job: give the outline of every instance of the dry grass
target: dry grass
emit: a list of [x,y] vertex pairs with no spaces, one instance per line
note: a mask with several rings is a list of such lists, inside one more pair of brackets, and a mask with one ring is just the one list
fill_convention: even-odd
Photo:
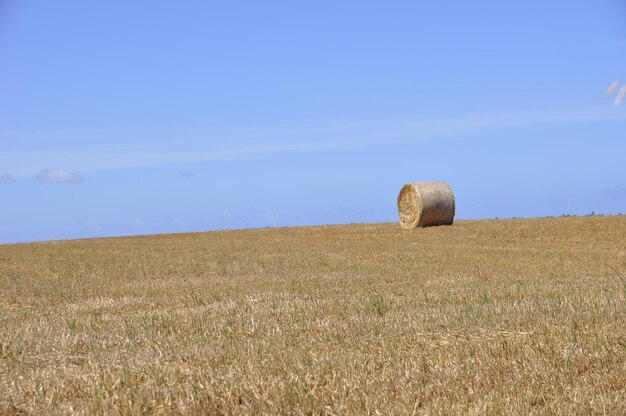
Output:
[[405,231],[395,224],[273,229],[89,240],[0,246],[0,413],[167,414],[245,413],[334,414],[533,414],[626,414],[626,216],[520,220],[460,221],[453,226]]

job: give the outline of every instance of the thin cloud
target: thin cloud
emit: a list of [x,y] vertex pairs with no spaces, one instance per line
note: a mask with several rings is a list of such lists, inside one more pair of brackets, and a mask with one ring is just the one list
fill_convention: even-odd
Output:
[[618,93],[614,103],[616,106],[620,105],[626,95],[626,86],[623,86]]
[[617,89],[619,86],[619,81],[614,81],[608,88],[605,94],[606,97],[610,97]]
[[104,227],[96,220],[92,218],[88,218],[81,221],[81,225],[92,230],[96,231],[100,231],[104,230]]
[[615,41],[611,41],[595,43],[594,45],[597,49],[606,50],[619,50],[626,49],[626,40],[613,40]]
[[129,222],[128,224],[132,227],[138,227],[136,228],[142,227],[146,224],[145,223],[143,220],[139,219],[134,219],[130,221]]
[[[461,137],[463,133],[489,130],[498,128],[531,125],[576,125],[619,122],[626,120],[626,113],[608,113],[604,110],[569,109],[562,111],[507,112],[469,115],[430,120],[409,121],[405,120],[386,120],[358,125],[340,126],[324,129],[291,131],[286,141],[284,131],[264,132],[261,127],[258,135],[245,136],[246,144],[243,136],[224,136],[239,144],[230,146],[213,144],[215,137],[203,139],[186,141],[183,149],[180,145],[180,141],[172,142],[145,143],[141,146],[131,149],[122,147],[68,148],[39,153],[14,151],[0,154],[0,164],[8,165],[14,171],[22,170],[26,173],[24,165],[14,162],[20,160],[30,160],[31,164],[40,163],[53,157],[59,165],[72,164],[84,172],[112,171],[116,170],[246,158],[260,155],[298,152],[327,151],[437,140],[444,140],[448,137]],[[179,171],[180,176],[188,176],[194,172]],[[75,176],[61,175],[69,179],[78,175],[70,174]]]
[[37,174],[37,178],[42,182],[47,183],[61,183],[76,184],[81,182],[82,178],[76,174],[70,172],[62,168],[49,168]]
[[190,171],[182,171],[178,172],[179,175],[185,177],[194,177],[195,175],[195,173]]
[[172,221],[174,224],[175,225],[179,227],[183,227],[188,225],[187,221],[181,218],[173,218]]
[[263,212],[262,216],[264,220],[271,224],[275,224],[279,222],[281,218],[280,214],[272,211],[267,211]]
[[10,174],[6,173],[8,174],[1,175],[0,178],[0,184],[6,184],[10,183],[15,182],[15,178]]
[[626,186],[622,185],[618,185],[606,188],[599,191],[598,194],[605,198],[612,200],[622,200],[626,199]]

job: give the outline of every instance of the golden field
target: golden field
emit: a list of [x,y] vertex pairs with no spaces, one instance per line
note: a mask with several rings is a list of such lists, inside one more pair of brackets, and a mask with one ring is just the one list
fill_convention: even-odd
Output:
[[0,414],[563,414],[626,414],[626,216],[460,221],[451,226],[403,231],[397,223],[265,229],[21,244],[0,246]]

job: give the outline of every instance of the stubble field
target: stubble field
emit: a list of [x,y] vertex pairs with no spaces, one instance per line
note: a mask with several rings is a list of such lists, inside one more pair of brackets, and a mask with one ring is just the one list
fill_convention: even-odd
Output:
[[406,231],[395,224],[381,224],[269,229],[54,242],[0,246],[0,414],[478,414],[626,414],[626,216],[460,221],[451,226]]

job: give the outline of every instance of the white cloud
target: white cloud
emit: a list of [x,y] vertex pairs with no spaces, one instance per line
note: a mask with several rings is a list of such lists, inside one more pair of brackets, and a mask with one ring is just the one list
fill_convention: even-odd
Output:
[[82,181],[81,177],[62,168],[49,168],[37,174],[37,178],[41,181],[47,183],[72,183],[74,184],[79,183]]
[[134,219],[129,222],[129,224],[130,226],[135,227],[142,227],[146,224],[145,223],[143,220],[139,219]]
[[221,218],[228,221],[235,219],[235,215],[229,210],[224,210],[221,214]]
[[81,220],[81,224],[85,227],[89,228],[96,231],[102,231],[103,227],[99,222],[92,218],[89,218],[82,221]]
[[266,221],[271,224],[275,224],[279,222],[281,218],[279,213],[274,212],[270,211],[264,211],[262,215],[265,220]]
[[187,226],[188,225],[186,221],[184,219],[178,218],[173,218],[173,220],[172,220],[175,225],[179,227]]
[[10,174],[6,173],[8,174],[1,175],[0,178],[0,184],[5,184],[15,182],[15,178]]

